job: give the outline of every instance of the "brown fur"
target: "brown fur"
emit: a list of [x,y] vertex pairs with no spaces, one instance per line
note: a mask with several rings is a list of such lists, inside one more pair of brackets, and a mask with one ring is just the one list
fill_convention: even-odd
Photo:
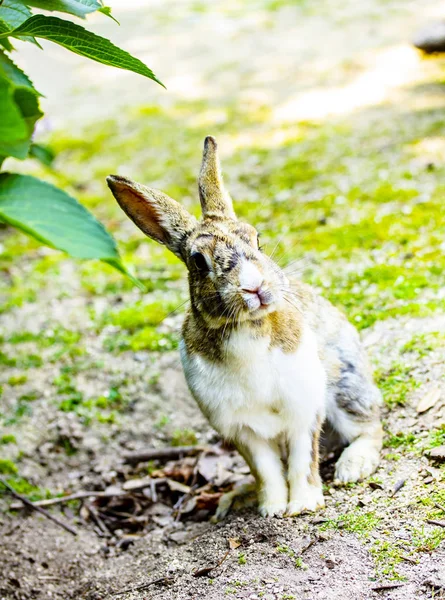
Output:
[[[335,472],[342,481],[356,480],[363,473],[368,474],[377,466],[382,434],[378,413],[380,393],[373,383],[368,361],[356,331],[341,313],[302,282],[289,283],[283,271],[268,257],[261,252],[255,227],[237,220],[230,197],[223,184],[215,140],[209,137],[205,140],[203,158],[199,178],[199,194],[203,217],[199,222],[177,203],[161,192],[116,176],[108,178],[109,186],[123,209],[148,236],[165,245],[187,265],[191,306],[183,326],[184,357],[200,355],[213,363],[227,360],[226,341],[239,326],[249,331],[251,338],[268,338],[270,349],[279,348],[285,353],[295,353],[301,341],[303,326],[315,334],[320,359],[327,377],[327,394],[331,401],[327,413],[327,422],[339,436],[343,443],[360,442],[357,447],[360,453],[360,443],[366,438],[369,443],[360,470],[345,450]],[[320,488],[319,461],[319,441],[323,418],[318,417],[313,431],[310,469],[308,483]],[[255,465],[247,447],[237,444],[256,478]],[[205,414],[210,410],[204,402],[198,402]],[[269,441],[279,449],[279,439]],[[276,409],[272,406],[269,415]],[[289,482],[292,489],[292,477]]]
[[108,176],[107,181],[113,194],[124,211],[144,233],[161,244],[166,246],[175,254],[184,261],[183,244],[196,225],[196,219],[192,216],[178,203],[170,198],[161,191],[148,188],[121,176]]
[[322,483],[321,482],[319,470],[319,456],[320,436],[323,424],[323,420],[319,415],[317,418],[316,425],[312,434],[312,445],[311,458],[310,473],[308,477],[308,484],[318,486]]
[[217,144],[213,137],[208,136],[205,140],[203,157],[199,180],[199,193],[202,211],[203,215],[205,219],[222,217],[224,218],[229,217],[235,219],[235,214],[233,210],[232,200],[224,187],[222,177],[217,150]]

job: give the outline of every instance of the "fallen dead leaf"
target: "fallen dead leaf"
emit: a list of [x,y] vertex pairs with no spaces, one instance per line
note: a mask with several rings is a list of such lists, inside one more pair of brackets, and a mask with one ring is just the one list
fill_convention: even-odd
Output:
[[218,463],[220,460],[220,456],[211,455],[207,455],[203,454],[200,458],[197,465],[197,469],[200,475],[208,482],[212,482],[216,477],[218,473]]
[[202,492],[197,498],[197,508],[201,510],[202,509],[213,511],[215,511],[217,507],[220,498],[223,492],[218,492],[212,493]]
[[240,545],[241,547],[241,541],[238,539],[240,538],[229,538],[228,541],[230,549],[235,550],[233,549],[237,549]]

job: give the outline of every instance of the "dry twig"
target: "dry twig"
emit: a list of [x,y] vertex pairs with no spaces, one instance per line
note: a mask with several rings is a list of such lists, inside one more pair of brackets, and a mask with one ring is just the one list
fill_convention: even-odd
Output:
[[130,593],[147,589],[151,586],[157,584],[161,583],[165,585],[172,583],[172,579],[165,576],[148,582],[135,587],[130,588],[126,588],[122,590],[112,593],[113,596],[121,595],[126,593]]
[[211,567],[205,567],[197,570],[193,572],[193,577],[198,577],[205,576],[209,574],[214,570],[222,565],[222,564],[230,554],[230,548],[229,548],[220,561],[215,565]]
[[25,505],[29,507],[43,515],[73,535],[77,535],[77,532],[74,528],[60,520],[39,506],[37,506],[32,502],[25,497],[15,491],[5,480],[0,478],[0,483],[2,483],[11,495],[20,500]]
[[[34,507],[41,507],[50,506],[71,501],[73,500],[84,499],[92,497],[109,498],[113,498],[122,495],[126,495],[124,491],[120,492],[114,491],[116,492],[84,491],[79,491],[79,492],[64,496],[47,499],[33,502]],[[12,503],[11,507],[14,511],[22,508],[25,506],[18,503]]]
[[397,492],[401,490],[404,485],[405,485],[406,481],[407,480],[404,479],[397,481],[395,485],[392,494],[391,492],[391,497],[394,497],[397,493]]
[[373,586],[371,589],[374,591],[382,591],[389,590],[404,586],[406,584],[404,583],[386,583],[381,585]]
[[153,448],[140,451],[128,452],[123,455],[124,462],[131,464],[136,464],[139,462],[144,462],[159,459],[176,459],[183,456],[192,456],[200,453],[206,450],[206,448],[201,446],[171,446],[173,447]]
[[427,519],[426,522],[432,525],[445,528],[445,521],[441,521],[429,519]]

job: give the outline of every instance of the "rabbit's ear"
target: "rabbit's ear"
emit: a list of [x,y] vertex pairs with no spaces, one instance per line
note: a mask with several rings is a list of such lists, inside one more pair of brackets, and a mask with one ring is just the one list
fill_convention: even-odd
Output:
[[217,150],[217,144],[213,137],[208,136],[205,140],[202,163],[199,178],[199,193],[202,211],[204,218],[221,217],[236,218],[233,208],[231,197],[224,187]]
[[108,185],[122,209],[145,234],[154,240],[168,247],[175,255],[184,261],[184,249],[187,238],[196,225],[196,219],[191,215],[178,203],[162,192],[142,185],[120,176],[110,175],[107,179]]

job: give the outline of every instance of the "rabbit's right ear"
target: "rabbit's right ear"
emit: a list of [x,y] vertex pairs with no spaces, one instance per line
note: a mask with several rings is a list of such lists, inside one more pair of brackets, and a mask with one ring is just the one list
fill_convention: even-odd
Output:
[[144,233],[154,240],[166,246],[179,258],[184,261],[184,248],[187,237],[195,227],[197,223],[195,218],[191,215],[178,203],[162,192],[142,185],[120,176],[110,175],[107,179],[108,185],[114,196],[123,210]]

